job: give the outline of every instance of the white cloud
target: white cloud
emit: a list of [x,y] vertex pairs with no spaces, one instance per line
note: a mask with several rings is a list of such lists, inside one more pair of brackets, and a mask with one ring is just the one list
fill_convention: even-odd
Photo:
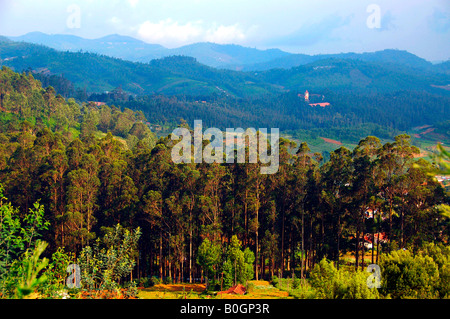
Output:
[[211,42],[222,44],[235,43],[243,41],[246,37],[242,30],[241,31],[239,27],[236,23],[235,25],[226,26],[222,25],[207,30],[205,36],[205,40]]
[[164,20],[154,23],[150,21],[146,21],[142,24],[140,26],[138,30],[138,35],[144,40],[148,42],[158,43],[185,42],[193,40],[200,36],[202,34],[202,30],[199,22],[194,22],[196,23],[189,22],[183,25],[169,18],[169,19]]
[[132,8],[135,8],[139,2],[139,0],[128,0],[129,3]]
[[244,41],[247,38],[245,34],[238,24],[230,25],[221,25],[213,24],[207,25],[201,20],[186,23],[182,24],[169,18],[155,23],[147,20],[138,27],[138,36],[146,42],[162,44],[168,46],[175,46],[195,42],[207,41],[224,44],[225,43],[236,43]]

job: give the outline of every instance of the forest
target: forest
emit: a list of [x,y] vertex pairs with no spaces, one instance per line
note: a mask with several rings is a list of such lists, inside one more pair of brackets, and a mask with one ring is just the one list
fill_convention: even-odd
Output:
[[[55,298],[64,286],[69,263],[81,266],[81,289],[86,297],[99,297],[98,290],[135,297],[137,285],[158,282],[204,282],[207,278],[210,289],[261,279],[276,281],[294,277],[307,281],[315,290],[316,297],[443,298],[450,295],[449,215],[445,212],[450,196],[434,177],[442,166],[417,158],[419,150],[411,144],[409,135],[401,134],[384,144],[375,136],[362,138],[354,150],[341,147],[332,152],[326,162],[320,153],[312,153],[305,141],[299,145],[285,138],[280,139],[280,164],[278,172],[272,175],[259,175],[259,163],[207,164],[173,164],[171,150],[175,143],[169,136],[156,137],[146,123],[150,119],[144,111],[83,102],[79,104],[72,98],[65,99],[50,86],[45,88],[29,73],[16,73],[4,66],[0,72],[0,246],[0,292],[2,298],[19,298],[35,294]],[[381,289],[366,293],[367,264],[380,264],[382,276]],[[336,296],[327,287],[325,278],[346,280],[345,293],[337,285]],[[341,278],[343,270],[352,273],[356,279]],[[180,119],[178,125],[189,128],[188,122]],[[352,294],[359,289],[365,290],[365,295]],[[369,249],[365,245],[368,239],[374,243]]]

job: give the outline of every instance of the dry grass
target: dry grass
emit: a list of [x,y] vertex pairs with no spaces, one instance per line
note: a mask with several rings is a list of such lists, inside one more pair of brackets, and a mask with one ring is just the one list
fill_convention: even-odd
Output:
[[252,288],[244,295],[228,294],[212,295],[202,294],[206,288],[204,284],[182,284],[158,285],[148,288],[140,288],[139,290],[138,297],[144,299],[198,299],[202,298],[211,299],[281,299],[290,298],[289,293],[274,287],[267,281],[258,280],[260,281],[249,281],[249,283]]
[[149,288],[140,288],[138,294],[139,298],[146,299],[198,299],[200,294],[206,289],[205,284],[187,284],[169,284],[165,285],[163,284],[159,284]]

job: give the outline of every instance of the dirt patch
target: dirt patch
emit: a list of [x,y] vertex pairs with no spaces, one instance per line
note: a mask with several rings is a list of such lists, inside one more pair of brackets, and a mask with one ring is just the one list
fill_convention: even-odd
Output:
[[325,142],[337,145],[341,145],[343,144],[339,141],[334,140],[332,139],[321,137],[321,140],[322,138]]
[[420,130],[431,127],[431,125],[422,125],[424,126],[414,127],[413,130]]
[[149,291],[170,292],[181,292],[185,291],[188,292],[192,290],[193,291],[199,293],[203,292],[206,288],[206,284],[159,284],[149,288],[142,288],[143,291]]
[[423,132],[419,133],[422,135],[424,135],[434,131],[436,129],[434,128],[429,128]]

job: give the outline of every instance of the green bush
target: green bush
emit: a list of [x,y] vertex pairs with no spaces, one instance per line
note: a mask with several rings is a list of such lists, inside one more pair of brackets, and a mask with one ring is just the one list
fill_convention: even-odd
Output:
[[432,245],[427,245],[424,250],[415,255],[407,250],[398,250],[382,256],[380,260],[380,265],[382,277],[382,293],[393,298],[415,298],[428,299],[449,296],[449,282],[450,274],[449,251],[448,247],[444,248]]
[[272,277],[270,282],[273,286],[277,287],[277,286],[279,282],[279,278],[275,275],[273,276]]
[[300,278],[294,277],[292,283],[293,290],[294,289],[296,289],[300,287],[302,283],[302,280]]
[[78,263],[81,269],[81,280],[83,289],[90,290],[108,290],[112,291],[118,289],[120,280],[124,277],[128,276],[132,270],[135,264],[134,257],[134,252],[141,233],[139,228],[133,231],[123,228],[119,223],[117,226],[106,234],[102,239],[98,238],[95,242],[93,246],[87,246],[83,248],[78,259]]
[[152,286],[156,285],[161,284],[161,280],[157,277],[156,276],[152,276],[149,281],[150,286]]
[[367,284],[368,272],[342,270],[344,269],[337,270],[332,262],[328,262],[325,258],[313,267],[315,268],[310,272],[310,285],[317,291],[317,295],[319,298],[330,299],[375,299],[380,297],[376,288],[369,288]]
[[295,298],[302,299],[316,299],[317,297],[317,293],[315,289],[306,281],[305,280],[304,284],[299,284],[296,288],[289,291],[289,294]]

